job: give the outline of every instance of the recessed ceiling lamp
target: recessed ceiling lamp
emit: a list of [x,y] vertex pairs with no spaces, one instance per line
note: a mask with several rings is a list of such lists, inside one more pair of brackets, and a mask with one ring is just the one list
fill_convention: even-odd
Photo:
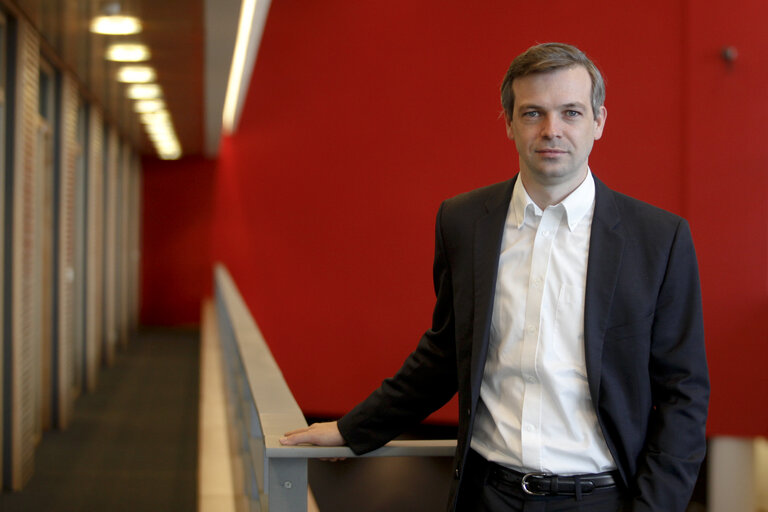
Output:
[[110,35],[127,35],[139,33],[142,28],[140,20],[134,16],[118,15],[111,15],[109,16],[99,16],[93,19],[90,26],[91,32],[99,34]]
[[161,159],[178,159],[181,155],[181,149],[180,144],[173,128],[173,126],[167,111],[161,111],[154,113],[147,113],[141,114],[141,120],[145,127],[148,136]]
[[140,62],[148,60],[150,57],[150,53],[149,49],[146,45],[137,43],[117,43],[110,45],[107,49],[106,58],[111,61],[124,62]]
[[90,25],[91,32],[108,35],[123,35],[136,34],[142,30],[142,24],[138,17],[126,14],[122,12],[120,2],[107,2],[102,9],[102,14],[93,18]]
[[148,125],[157,126],[166,125],[170,123],[170,117],[169,113],[165,110],[162,110],[154,112],[149,112],[140,114],[140,120],[143,124]]
[[[179,141],[174,129],[169,112],[163,108],[159,110],[140,113],[140,120],[144,127],[147,135],[161,159],[179,159],[182,153]],[[143,101],[138,103],[150,103],[147,101]]]
[[157,99],[162,96],[161,88],[156,84],[149,83],[147,84],[133,84],[128,87],[127,94],[130,99],[138,100]]
[[160,111],[166,107],[163,101],[158,99],[153,99],[151,100],[139,100],[134,103],[134,111],[140,114],[145,113],[154,113]]
[[160,158],[164,160],[175,160],[180,158],[182,154],[180,146],[177,144],[172,144],[174,145],[162,146],[157,148]]
[[117,77],[118,81],[126,83],[143,83],[154,82],[156,78],[155,70],[151,67],[147,66],[143,66],[127,65],[128,66],[123,66],[118,70]]

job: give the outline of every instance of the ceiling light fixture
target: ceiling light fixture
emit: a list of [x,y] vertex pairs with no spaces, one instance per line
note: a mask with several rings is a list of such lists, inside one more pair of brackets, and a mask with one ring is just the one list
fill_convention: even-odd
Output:
[[170,123],[170,117],[169,113],[165,110],[161,110],[154,112],[149,112],[140,114],[140,121],[144,124],[148,126],[160,126]]
[[156,72],[152,67],[144,66],[127,65],[122,67],[118,70],[117,77],[118,81],[125,83],[143,83],[154,82],[156,79]]
[[177,145],[173,146],[160,148],[159,153],[160,158],[164,160],[176,160],[180,158],[182,153],[180,147]]
[[160,110],[140,113],[140,119],[145,129],[147,135],[161,159],[179,159],[182,153],[180,144],[174,129],[169,112],[162,107]]
[[91,32],[99,34],[110,35],[127,35],[139,33],[142,29],[142,25],[139,18],[122,12],[120,2],[115,1],[106,3],[102,10],[102,14],[93,18],[90,25]]
[[181,147],[171,124],[170,123],[157,125],[147,125],[148,137],[151,139],[161,159],[175,159],[181,157]]
[[135,100],[158,99],[163,95],[161,89],[158,84],[149,83],[145,84],[133,84],[128,87],[127,92],[128,97]]
[[110,45],[107,49],[106,58],[111,61],[122,62],[140,62],[148,60],[150,57],[150,53],[149,49],[146,45],[137,43],[118,43]]
[[161,110],[165,108],[165,105],[163,101],[158,99],[153,99],[149,100],[139,100],[134,103],[134,111],[139,114],[148,113],[153,113]]
[[90,26],[91,32],[106,35],[127,35],[139,33],[143,28],[139,19],[133,16],[115,15],[110,16],[99,16],[93,19]]
[[[135,100],[134,111],[138,113],[147,135],[161,159],[178,159],[181,155],[181,147],[173,127],[169,113],[165,108],[161,88],[156,82],[156,72],[151,66],[126,65],[119,68],[117,75],[117,81],[130,84],[125,91],[128,97]],[[107,2],[102,10],[103,15],[92,19],[91,32],[113,35],[134,34],[141,31],[141,21],[136,17],[121,12],[120,2],[116,0]],[[117,62],[143,62],[150,58],[149,48],[145,45],[137,43],[119,43],[108,46],[105,59]]]

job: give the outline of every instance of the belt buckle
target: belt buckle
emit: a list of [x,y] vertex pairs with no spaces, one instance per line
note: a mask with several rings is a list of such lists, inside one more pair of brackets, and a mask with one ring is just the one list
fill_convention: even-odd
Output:
[[542,496],[546,496],[549,494],[546,492],[540,492],[534,491],[528,488],[528,482],[530,478],[544,477],[549,474],[542,472],[531,472],[526,474],[522,477],[521,484],[522,489],[527,495]]

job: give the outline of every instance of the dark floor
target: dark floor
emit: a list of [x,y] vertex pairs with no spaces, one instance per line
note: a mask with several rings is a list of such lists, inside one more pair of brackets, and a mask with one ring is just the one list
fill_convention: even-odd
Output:
[[117,357],[114,365],[101,371],[97,388],[94,393],[81,396],[76,402],[72,423],[66,431],[48,431],[37,449],[34,475],[22,492],[0,494],[0,512],[63,511],[195,511],[197,507],[197,468],[199,384],[199,331],[146,329],[141,331]]

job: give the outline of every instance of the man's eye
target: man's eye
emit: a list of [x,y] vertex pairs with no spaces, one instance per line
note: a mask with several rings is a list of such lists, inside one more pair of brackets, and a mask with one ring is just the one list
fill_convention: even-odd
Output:
[[529,112],[524,112],[523,115],[524,117],[533,118],[537,117],[539,116],[539,112],[535,111],[527,111]]
[[578,111],[572,110],[567,110],[565,113],[567,117],[577,117],[581,115],[582,114]]

